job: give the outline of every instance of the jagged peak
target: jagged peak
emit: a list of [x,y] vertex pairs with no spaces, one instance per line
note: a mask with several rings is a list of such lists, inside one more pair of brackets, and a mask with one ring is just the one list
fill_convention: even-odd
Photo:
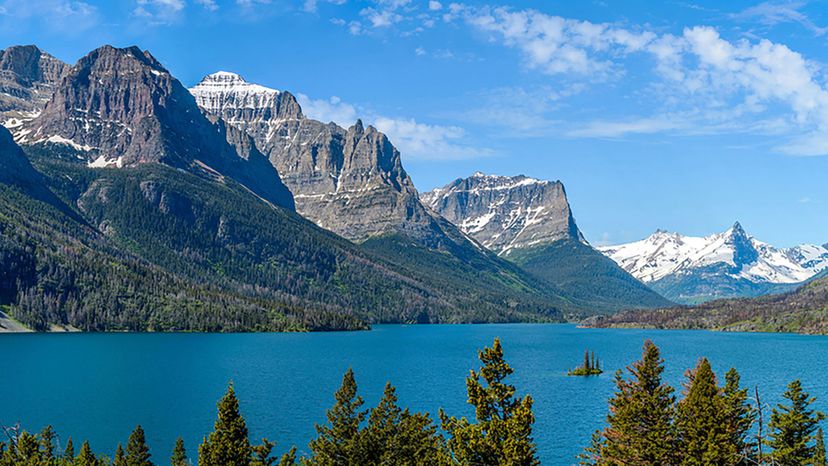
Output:
[[232,93],[246,93],[255,94],[278,95],[281,91],[247,81],[239,74],[227,71],[217,71],[206,76],[189,91],[194,94],[215,92]]

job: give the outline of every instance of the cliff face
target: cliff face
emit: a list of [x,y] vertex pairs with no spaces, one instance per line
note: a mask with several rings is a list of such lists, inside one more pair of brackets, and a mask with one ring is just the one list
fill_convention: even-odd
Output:
[[289,209],[293,208],[292,197],[273,168],[244,133],[220,122],[212,122],[202,114],[189,92],[151,55],[135,47],[120,49],[104,46],[87,55],[68,71],[38,117],[22,125],[16,132],[16,139],[23,144],[56,144],[68,146],[77,151],[80,158],[97,167],[128,167],[148,163],[160,163],[219,179],[228,177],[244,185],[265,199]]
[[402,166],[399,152],[383,133],[370,126],[366,127],[360,121],[346,129],[332,123],[324,123],[305,117],[293,94],[249,83],[236,74],[219,72],[208,76],[190,90],[203,110],[250,134],[258,147],[278,170],[282,179],[294,195],[297,212],[322,227],[354,241],[362,241],[371,237],[391,233],[403,233],[430,247],[441,247],[446,241],[462,240],[459,232],[442,230],[455,228],[440,219],[422,205],[412,181]]
[[62,77],[68,71],[69,66],[56,58],[42,51],[34,45],[27,46],[12,46],[0,52],[0,123],[9,128],[13,128],[34,117],[40,112]]
[[423,194],[422,199],[430,207],[497,254],[505,254],[512,250],[550,243],[563,239],[572,239],[581,242],[585,241],[575,222],[562,183],[538,180],[522,176],[511,177],[486,175],[479,172],[468,178],[456,180],[448,185]]

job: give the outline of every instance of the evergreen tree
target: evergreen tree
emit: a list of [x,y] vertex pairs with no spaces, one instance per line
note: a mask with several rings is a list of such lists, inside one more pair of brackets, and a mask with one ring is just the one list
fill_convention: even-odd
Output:
[[84,441],[80,450],[78,454],[74,459],[73,466],[98,466],[98,462],[96,457],[92,451],[88,441]]
[[828,464],[826,461],[826,452],[824,440],[824,433],[822,428],[819,428],[817,432],[816,439],[815,451],[813,459],[813,466],[828,466]]
[[145,434],[141,426],[138,424],[128,439],[126,450],[126,462],[127,466],[153,466],[153,464],[150,460],[151,455],[145,440]]
[[359,464],[352,462],[352,455],[359,432],[359,428],[367,413],[360,410],[364,402],[361,397],[357,395],[357,387],[352,369],[349,369],[344,376],[340,389],[335,394],[335,404],[327,413],[328,424],[316,427],[318,437],[310,442],[309,446],[312,453],[309,464],[322,465],[337,465]]
[[534,420],[531,397],[514,398],[516,388],[503,382],[514,371],[503,358],[503,352],[499,338],[495,339],[493,347],[480,351],[479,357],[483,365],[479,372],[472,371],[467,380],[467,390],[470,404],[474,406],[476,423],[471,423],[465,418],[448,417],[441,409],[440,414],[442,426],[449,436],[448,447],[455,461],[463,465],[475,465],[479,464],[513,466],[539,465],[536,453],[536,447],[532,438],[532,427]]
[[292,447],[289,451],[282,456],[277,466],[294,466],[297,464],[296,447]]
[[119,443],[117,447],[113,462],[113,466],[128,466],[128,465],[125,453],[121,444]]
[[674,415],[674,402],[673,389],[662,382],[663,364],[658,348],[648,340],[644,345],[642,359],[627,368],[632,378],[628,380],[623,379],[620,370],[616,375],[617,390],[610,402],[610,412],[607,418],[608,425],[603,434],[604,440],[601,450],[601,461],[610,464],[637,465],[667,465],[676,464],[676,437],[673,423]]
[[51,463],[55,455],[54,450],[54,440],[56,435],[51,425],[48,425],[40,432],[39,439],[41,455],[47,465]]
[[757,464],[756,444],[749,437],[751,428],[757,414],[748,402],[748,390],[740,387],[740,374],[732,367],[725,375],[725,385],[723,391],[724,411],[729,438],[728,442],[735,446],[737,454],[740,459],[738,465]]
[[787,391],[782,396],[789,401],[791,405],[779,404],[772,412],[769,427],[770,431],[768,444],[772,449],[771,458],[778,464],[782,466],[797,466],[811,464],[815,455],[816,434],[819,422],[824,418],[823,414],[809,407],[816,400],[803,390],[799,380],[795,380],[788,385]]
[[223,398],[218,402],[218,418],[214,426],[214,430],[204,441],[199,450],[199,466],[248,466],[252,458],[253,451],[249,442],[246,424],[239,411],[239,403],[231,383]]
[[590,443],[578,457],[580,466],[596,466],[605,464],[602,458],[602,452],[605,442],[601,430],[596,430],[592,435]]
[[71,436],[69,437],[63,454],[63,458],[64,462],[68,463],[72,463],[74,460],[74,453],[75,453],[73,444]]
[[262,439],[262,444],[252,447],[253,455],[253,461],[251,462],[251,466],[271,466],[276,463],[276,458],[270,457],[275,444],[267,439]]
[[583,367],[588,370],[592,369],[591,368],[591,365],[590,354],[588,350],[585,350],[584,357]]
[[707,359],[702,357],[694,370],[687,374],[688,380],[684,397],[678,404],[676,420],[677,433],[680,440],[681,464],[689,466],[720,465],[734,465],[738,463],[738,446],[731,442],[732,438],[729,434],[723,394],[717,383],[715,375]]
[[171,466],[188,466],[188,459],[186,453],[184,442],[182,437],[178,437],[171,457]]

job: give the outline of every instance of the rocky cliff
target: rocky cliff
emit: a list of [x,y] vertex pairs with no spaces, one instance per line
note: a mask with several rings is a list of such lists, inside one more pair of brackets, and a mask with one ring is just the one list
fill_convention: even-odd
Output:
[[68,71],[69,66],[56,58],[44,52],[32,44],[27,46],[12,46],[0,52],[0,123],[9,128],[14,128],[35,117],[46,104],[63,75]]
[[189,92],[150,54],[134,47],[120,49],[105,45],[85,56],[65,74],[39,116],[16,129],[16,139],[23,144],[53,144],[66,146],[76,151],[78,157],[95,167],[129,167],[147,163],[160,163],[218,179],[230,178],[242,184],[263,198],[289,209],[293,208],[292,198],[276,172],[248,137],[233,127],[208,120],[201,112]]

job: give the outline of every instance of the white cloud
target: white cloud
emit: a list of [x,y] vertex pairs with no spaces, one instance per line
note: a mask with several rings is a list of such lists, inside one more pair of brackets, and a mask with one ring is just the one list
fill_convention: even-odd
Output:
[[781,2],[767,1],[746,9],[739,13],[731,16],[735,19],[748,20],[756,20],[761,24],[768,26],[773,26],[783,23],[796,23],[811,31],[817,36],[821,36],[828,32],[828,28],[817,26],[807,15],[800,11],[807,3],[799,1],[785,1]]
[[443,126],[420,123],[412,118],[397,118],[377,117],[374,122],[376,127],[387,135],[404,156],[409,158],[443,160],[469,159],[493,155],[491,150],[472,147],[461,143],[466,134],[462,128],[454,126]]
[[184,9],[185,5],[183,0],[136,0],[136,6],[133,10],[133,16],[144,19],[148,24],[155,25],[167,24],[175,21],[178,17],[180,12]]
[[83,31],[95,26],[99,19],[98,9],[94,6],[83,1],[69,0],[0,0],[0,12],[6,20],[13,21],[5,27],[13,27],[18,25],[20,21],[40,21],[52,30],[67,33]]
[[373,28],[382,28],[390,26],[402,20],[404,18],[392,9],[375,9],[370,7],[362,10],[360,14],[368,20]]
[[439,1],[433,0],[428,1],[428,6],[429,10],[433,11],[437,11],[442,9],[442,5]]
[[425,49],[421,47],[417,47],[415,50],[415,55],[419,56],[423,56],[427,55],[427,51]]
[[574,137],[607,138],[611,138],[620,137],[633,134],[652,134],[682,128],[683,124],[669,119],[655,118],[641,118],[632,120],[618,121],[595,121],[588,123],[583,127],[568,131],[568,135]]
[[215,0],[196,0],[196,3],[200,5],[204,8],[209,11],[215,11],[219,9],[218,5]]
[[297,97],[304,114],[309,117],[324,122],[334,122],[339,125],[344,127],[348,127],[354,123],[358,118],[358,114],[357,110],[354,106],[341,101],[340,97],[334,96],[326,100],[322,99],[311,99],[307,95],[299,93]]

